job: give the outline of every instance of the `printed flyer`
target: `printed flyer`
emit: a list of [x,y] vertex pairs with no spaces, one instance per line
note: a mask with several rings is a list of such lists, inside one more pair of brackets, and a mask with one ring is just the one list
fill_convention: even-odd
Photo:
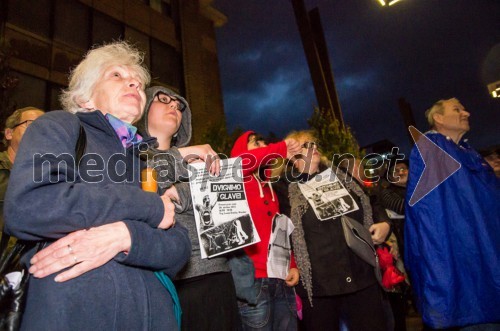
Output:
[[333,172],[331,168],[329,168],[308,181],[308,182],[299,184],[299,187],[302,193],[307,199],[314,211],[318,219],[322,221],[334,218],[360,209],[354,200]]
[[209,258],[223,254],[257,243],[260,239],[251,216],[245,193],[241,168],[241,162],[239,158],[221,160],[220,176],[211,176],[206,169],[205,163],[194,163],[189,165],[191,176],[190,185],[201,251],[201,258]]

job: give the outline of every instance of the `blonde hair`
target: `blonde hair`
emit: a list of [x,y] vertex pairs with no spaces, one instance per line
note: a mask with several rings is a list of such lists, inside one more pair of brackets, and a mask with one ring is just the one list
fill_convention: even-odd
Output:
[[143,62],[144,57],[143,53],[126,41],[118,41],[96,47],[92,49],[85,55],[83,60],[71,71],[69,78],[69,83],[68,88],[63,91],[60,97],[60,102],[65,110],[74,113],[88,110],[81,108],[80,104],[88,101],[91,97],[96,84],[101,78],[104,71],[111,65],[122,65],[130,67],[136,72],[142,85],[143,89],[150,83],[151,78],[148,70],[144,67]]
[[302,130],[300,131],[293,131],[288,134],[285,138],[286,139],[304,140],[306,141],[315,142],[317,145],[318,151],[320,152],[321,156],[321,163],[328,166],[332,163],[322,154],[321,147],[318,142],[319,138],[317,132],[314,130]]
[[435,128],[435,122],[433,117],[435,113],[440,114],[444,114],[444,103],[450,101],[454,101],[459,102],[459,100],[455,98],[451,98],[446,100],[444,99],[440,100],[433,104],[433,106],[427,110],[426,109],[425,115],[428,122],[431,128]]
[[285,138],[286,139],[291,139],[300,140],[304,139],[304,140],[317,142],[318,138],[316,132],[313,130],[302,130],[300,131],[293,131],[288,134]]
[[[318,143],[318,139],[319,139],[317,132],[313,130],[302,130],[298,131],[292,131],[284,138],[287,139],[294,139],[299,141],[302,140]],[[320,163],[328,167],[332,164],[331,163],[321,152],[321,149],[319,145],[318,150],[321,155],[320,159]],[[283,171],[287,168],[283,164],[282,171]]]

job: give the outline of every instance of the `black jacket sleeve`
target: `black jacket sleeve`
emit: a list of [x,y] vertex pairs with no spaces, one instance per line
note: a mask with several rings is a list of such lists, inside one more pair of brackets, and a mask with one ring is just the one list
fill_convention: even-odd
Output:
[[276,183],[272,184],[278,198],[280,210],[280,213],[290,217],[291,212],[291,208],[289,196],[289,192],[288,188],[289,186],[289,182],[282,178],[278,181]]
[[384,189],[383,189],[380,194],[381,205],[385,208],[389,209],[397,213],[397,214],[404,215],[405,213],[405,207],[404,209],[405,201],[404,196],[402,196],[397,193],[389,187]]

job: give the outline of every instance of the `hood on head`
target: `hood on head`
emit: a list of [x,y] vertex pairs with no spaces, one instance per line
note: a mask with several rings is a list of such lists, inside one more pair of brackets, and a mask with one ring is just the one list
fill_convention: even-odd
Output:
[[162,92],[177,99],[185,105],[185,109],[182,113],[182,118],[179,129],[172,141],[171,147],[185,147],[190,141],[192,132],[191,121],[191,111],[188,102],[181,96],[166,87],[160,86],[155,86],[146,89],[146,103],[144,112],[142,117],[137,124],[140,134],[146,137],[150,137],[148,126],[148,116],[149,110],[155,96],[160,92]]
[[247,152],[248,152],[248,137],[256,132],[252,131],[247,131],[238,138],[235,142],[230,154],[231,154],[231,157],[236,157]]

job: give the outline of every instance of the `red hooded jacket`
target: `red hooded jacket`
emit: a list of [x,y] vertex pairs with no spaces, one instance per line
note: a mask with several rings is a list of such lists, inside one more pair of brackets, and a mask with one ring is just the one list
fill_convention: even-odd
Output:
[[[279,157],[285,158],[287,153],[286,143],[283,141],[259,148],[248,151],[248,136],[255,133],[252,131],[247,131],[237,139],[231,151],[231,157],[241,157],[245,191],[251,214],[253,220],[261,241],[258,243],[244,248],[247,255],[252,259],[255,269],[255,278],[267,278],[267,257],[273,217],[279,212],[279,207],[278,200],[273,191],[271,185],[267,182],[261,182],[257,177],[252,174],[260,167]],[[290,268],[297,268],[292,254]]]

